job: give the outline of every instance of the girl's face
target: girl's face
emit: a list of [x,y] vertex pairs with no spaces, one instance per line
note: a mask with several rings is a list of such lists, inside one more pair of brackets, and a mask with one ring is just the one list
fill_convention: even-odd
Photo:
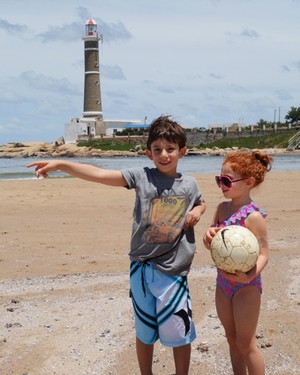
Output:
[[[242,196],[246,193],[249,193],[250,187],[248,183],[249,178],[245,178],[236,172],[233,171],[230,164],[226,163],[227,164],[223,164],[221,171],[221,177],[218,183],[223,193],[224,197],[232,199]],[[222,179],[226,176],[229,179]]]
[[168,176],[172,177],[176,177],[177,173],[177,165],[180,158],[184,157],[186,150],[186,146],[180,149],[178,143],[173,143],[163,139],[158,139],[151,144],[151,150],[146,150],[147,155],[154,163],[159,172]]

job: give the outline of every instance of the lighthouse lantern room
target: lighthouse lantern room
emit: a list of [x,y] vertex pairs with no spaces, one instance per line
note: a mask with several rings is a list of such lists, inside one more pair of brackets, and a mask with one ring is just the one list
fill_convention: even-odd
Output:
[[95,21],[91,18],[89,19],[88,19],[85,25],[85,31],[86,35],[91,36],[97,36],[97,25]]

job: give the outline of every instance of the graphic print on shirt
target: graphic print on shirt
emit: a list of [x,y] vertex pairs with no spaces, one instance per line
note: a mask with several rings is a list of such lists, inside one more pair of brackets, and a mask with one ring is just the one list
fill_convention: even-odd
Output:
[[186,200],[186,196],[162,196],[153,199],[151,203],[146,232],[145,233],[146,242],[153,244],[162,243],[170,243],[174,242],[181,232],[183,227],[185,218]]

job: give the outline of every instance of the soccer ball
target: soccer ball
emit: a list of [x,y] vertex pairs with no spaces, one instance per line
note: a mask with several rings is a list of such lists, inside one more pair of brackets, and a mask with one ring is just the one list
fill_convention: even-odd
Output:
[[211,244],[211,255],[213,260],[217,267],[229,273],[234,273],[237,271],[248,272],[255,265],[258,258],[259,250],[259,244],[254,234],[246,228],[241,226],[232,225],[222,228],[213,238]]

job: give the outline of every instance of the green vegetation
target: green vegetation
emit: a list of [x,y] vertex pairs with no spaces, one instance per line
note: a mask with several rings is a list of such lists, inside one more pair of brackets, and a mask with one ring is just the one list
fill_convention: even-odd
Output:
[[295,123],[300,121],[300,107],[294,107],[292,106],[290,110],[285,117],[285,119],[286,119],[292,123]]
[[[229,148],[234,147],[254,149],[255,148],[259,149],[268,148],[287,148],[289,139],[300,130],[298,126],[297,129],[286,132],[274,134],[272,133],[261,136],[236,137],[230,139],[230,134],[225,138],[209,143],[202,143],[197,147],[201,149],[217,147],[220,148]],[[108,139],[100,139],[78,142],[78,146],[84,146],[104,150],[129,151],[136,147],[136,143],[132,142],[128,143],[126,138],[120,138],[116,137]],[[145,147],[142,137],[139,142]]]
[[115,132],[115,135],[118,136],[126,136],[130,135],[135,136],[133,135],[141,136],[145,135],[146,132],[147,134],[147,129],[134,129],[128,128],[130,129],[124,129],[121,131],[119,131]]
[[273,148],[287,148],[289,139],[300,130],[298,130],[275,134],[270,134],[262,136],[255,136],[235,138],[231,138],[227,137],[213,142],[208,144],[200,144],[199,148],[203,149],[204,148],[210,148],[214,147],[223,148],[229,148],[234,147],[254,149]]
[[106,151],[107,150],[126,151],[130,151],[130,150],[135,148],[137,144],[131,143],[127,143],[123,141],[121,141],[116,138],[115,140],[109,139],[107,139],[83,141],[78,142],[77,146],[81,147],[86,146],[84,147],[89,147]]

